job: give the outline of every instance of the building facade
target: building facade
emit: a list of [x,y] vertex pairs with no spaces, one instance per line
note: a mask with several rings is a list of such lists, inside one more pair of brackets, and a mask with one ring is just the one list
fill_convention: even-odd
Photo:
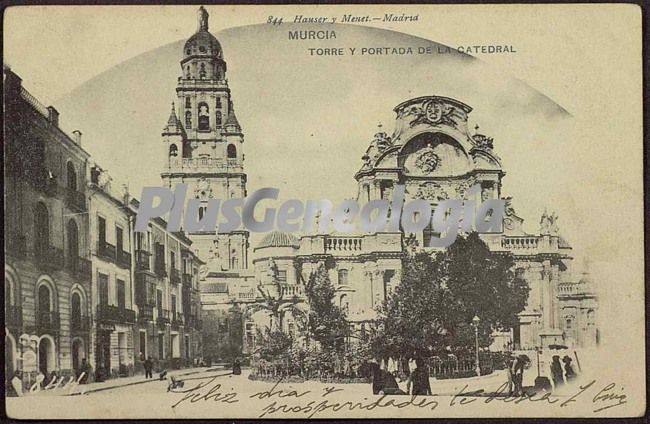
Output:
[[69,376],[79,370],[83,359],[90,357],[91,349],[89,318],[91,314],[91,280],[92,270],[90,258],[86,165],[89,155],[80,145],[80,132],[70,137],[58,127],[58,113],[53,106],[45,107],[23,87],[21,79],[6,67],[4,73],[5,101],[5,313],[5,375],[9,376],[17,368],[23,370],[27,382],[33,382],[38,373],[48,376],[54,371]]
[[126,376],[141,371],[144,358],[152,355],[159,370],[196,365],[201,361],[202,352],[199,286],[199,268],[203,264],[192,251],[192,243],[183,233],[169,233],[163,220],[152,222],[147,233],[134,232],[134,225],[139,203],[129,195],[127,186],[114,186],[111,178],[81,146],[81,132],[75,130],[70,137],[58,126],[58,113],[54,107],[45,107],[23,87],[21,78],[5,67],[5,232],[6,236],[5,287],[5,375],[11,378],[14,370],[21,369],[26,384],[32,385],[40,373],[48,379],[53,371],[60,376],[79,375],[86,361],[93,371],[90,380]]

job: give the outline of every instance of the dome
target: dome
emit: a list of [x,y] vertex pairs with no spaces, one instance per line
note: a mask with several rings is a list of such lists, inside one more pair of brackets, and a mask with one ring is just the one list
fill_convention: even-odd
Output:
[[198,23],[197,32],[187,40],[184,46],[184,56],[185,58],[196,55],[204,55],[221,58],[222,54],[222,49],[220,44],[216,38],[208,30],[208,24],[209,14],[201,5],[197,13],[197,19]]
[[276,247],[288,247],[299,248],[299,241],[296,237],[289,233],[277,231],[272,231],[266,235],[258,245],[257,248]]
[[184,45],[184,56],[185,58],[196,55],[204,55],[212,57],[217,57],[221,58],[222,54],[222,49],[220,44],[216,38],[211,33],[206,30],[201,29],[189,38]]

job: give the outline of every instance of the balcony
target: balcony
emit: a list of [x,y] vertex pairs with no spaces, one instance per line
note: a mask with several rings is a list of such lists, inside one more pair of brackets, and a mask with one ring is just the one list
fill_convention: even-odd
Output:
[[117,306],[105,304],[101,304],[97,306],[97,321],[131,324],[135,322],[135,311],[129,309],[121,308]]
[[157,322],[160,324],[166,324],[170,322],[170,311],[168,310],[162,309],[158,309],[157,312]]
[[13,254],[20,257],[25,257],[27,253],[27,249],[26,236],[19,234],[15,234],[7,240],[7,253]]
[[5,322],[8,327],[18,327],[18,328],[22,327],[22,308],[19,306],[10,305],[6,305],[5,310]]
[[160,277],[164,277],[168,275],[167,274],[165,267],[165,263],[164,261],[159,259],[160,258],[156,258],[154,266],[154,273]]
[[180,284],[181,282],[181,277],[180,272],[179,270],[172,267],[170,270],[170,276],[169,274],[171,284]]
[[89,331],[90,327],[90,322],[89,317],[85,316],[72,316],[70,323],[71,333],[85,333]]
[[60,327],[59,315],[57,312],[47,311],[42,311],[37,314],[37,326],[43,331],[58,331]]
[[150,259],[151,253],[147,251],[143,250],[136,250],[135,253],[136,271],[150,271]]
[[38,263],[42,266],[53,269],[62,269],[64,265],[64,259],[63,250],[56,248],[52,246],[35,246],[35,258]]
[[89,279],[92,277],[92,262],[87,259],[79,257],[74,258],[68,258],[68,269],[78,277]]
[[183,273],[182,276],[182,283],[183,285],[188,287],[192,287],[192,274]]
[[121,250],[117,250],[117,265],[123,268],[129,269],[131,265],[131,254],[127,252]]
[[97,247],[97,255],[103,258],[108,259],[114,261],[116,260],[116,247],[110,244],[105,241],[99,241]]
[[185,325],[184,324],[184,316],[182,313],[178,312],[177,313],[173,315],[173,318],[172,325],[176,327]]
[[65,200],[67,205],[72,209],[79,211],[86,211],[86,201],[84,193],[78,191],[70,188],[65,188]]
[[144,322],[148,321],[150,322],[154,320],[153,306],[141,305],[143,306],[139,306],[138,321],[140,322]]

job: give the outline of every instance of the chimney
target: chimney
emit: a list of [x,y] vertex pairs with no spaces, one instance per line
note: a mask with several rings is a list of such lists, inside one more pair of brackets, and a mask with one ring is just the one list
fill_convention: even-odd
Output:
[[59,113],[53,106],[49,106],[47,107],[48,113],[49,122],[58,127],[59,123]]
[[73,138],[74,142],[78,145],[81,145],[81,140],[82,132],[79,130],[74,130],[73,133]]

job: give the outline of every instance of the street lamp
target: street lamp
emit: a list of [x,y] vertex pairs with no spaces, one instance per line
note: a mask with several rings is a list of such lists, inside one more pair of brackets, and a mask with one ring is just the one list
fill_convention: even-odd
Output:
[[475,369],[477,376],[480,376],[481,374],[479,363],[479,353],[478,332],[478,328],[480,321],[480,319],[476,314],[472,320],[472,325],[474,328],[475,332],[475,336],[476,358],[476,367]]

